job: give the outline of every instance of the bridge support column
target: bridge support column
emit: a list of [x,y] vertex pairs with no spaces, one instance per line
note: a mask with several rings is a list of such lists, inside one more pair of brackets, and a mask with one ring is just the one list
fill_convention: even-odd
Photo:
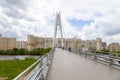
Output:
[[59,29],[61,33],[61,47],[64,47],[63,42],[63,34],[62,30],[61,19],[60,12],[55,15],[57,15],[56,18],[56,22],[54,30],[54,34],[53,43],[53,48],[57,47],[57,37],[56,39],[57,35],[57,30],[59,25]]

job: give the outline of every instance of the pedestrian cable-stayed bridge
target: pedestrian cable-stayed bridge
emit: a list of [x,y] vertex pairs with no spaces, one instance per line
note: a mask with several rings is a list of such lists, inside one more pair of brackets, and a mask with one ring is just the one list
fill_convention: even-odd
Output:
[[[49,53],[41,58],[19,75],[13,80],[120,80],[120,70],[114,67],[114,65],[112,65],[112,66],[104,62],[99,62],[99,60],[94,60],[94,58],[92,59],[93,58],[88,55],[87,56],[73,53],[66,50],[63,50],[59,48],[55,48],[57,49],[53,50]],[[30,73],[26,75],[32,67],[33,66],[37,64],[38,62],[38,64]]]
[[39,59],[33,64],[20,74],[12,80],[120,80],[120,65],[118,64],[113,63],[112,59],[107,59],[103,57],[98,56],[93,54],[88,53],[76,52],[68,51],[60,48],[56,48],[57,46],[57,38],[56,40],[57,34],[58,26],[61,33],[61,47],[64,47],[63,38],[62,28],[60,16],[60,13],[57,13],[56,22],[53,41],[53,47],[51,51]]

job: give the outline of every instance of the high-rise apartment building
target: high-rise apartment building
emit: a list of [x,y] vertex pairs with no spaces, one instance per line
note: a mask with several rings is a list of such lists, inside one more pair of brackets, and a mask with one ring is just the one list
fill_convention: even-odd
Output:
[[0,50],[6,50],[16,48],[16,38],[15,38],[2,37],[2,35],[0,35],[0,36]]
[[98,38],[96,40],[96,50],[98,51],[102,50],[102,39]]
[[106,49],[107,45],[106,46],[106,42],[102,42],[102,49]]
[[67,50],[69,48],[70,46],[73,51],[75,48],[75,42],[74,38],[69,38],[65,40],[65,45],[64,45]]
[[26,48],[27,50],[27,41],[17,41],[16,46],[16,48],[20,49],[21,48]]
[[[93,51],[98,50],[98,51],[102,50],[103,47],[102,46],[106,47],[105,46],[105,45],[106,44],[102,45],[102,39],[98,38],[95,40],[85,40],[87,41],[84,40],[72,38],[66,38],[68,39],[63,39],[64,47],[64,48],[68,49],[70,46],[72,50],[77,51],[75,50],[79,51],[84,49],[87,50]],[[47,38],[37,37],[32,35],[28,35],[27,38],[27,46],[28,50],[31,50],[35,48],[46,48],[51,47],[52,49],[53,43],[53,38]],[[58,47],[62,47],[61,44],[61,39],[59,38],[57,38],[56,43],[57,43],[56,46]]]
[[115,52],[120,51],[120,47],[119,43],[112,43],[108,45],[107,49],[112,52]]
[[31,50],[37,48],[45,48],[52,47],[53,40],[51,39],[53,38],[47,38],[37,37],[32,35],[28,35],[27,38],[27,46],[28,50]]
[[51,48],[53,45],[53,39],[51,38],[44,38],[44,48]]

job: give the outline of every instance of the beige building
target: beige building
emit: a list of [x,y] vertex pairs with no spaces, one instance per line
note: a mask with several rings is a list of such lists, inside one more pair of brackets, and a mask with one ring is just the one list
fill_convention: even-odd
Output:
[[35,37],[35,48],[44,48],[44,38],[40,37]]
[[44,39],[41,37],[37,37],[32,35],[28,35],[27,38],[27,46],[28,50],[31,50],[37,48],[44,48]]
[[[102,50],[102,39],[98,38],[95,40],[85,40],[87,41],[84,40],[72,38],[68,38],[63,40],[64,42],[64,46],[67,50],[70,46],[72,50],[77,51],[75,50],[79,51],[84,49],[85,50],[95,51],[96,50]],[[61,40],[59,37],[57,40],[57,47],[61,47]]]
[[75,50],[79,51],[84,49],[85,50],[92,50],[90,51],[96,50],[96,40],[87,40],[85,41],[80,39],[68,38],[70,39],[66,39],[65,43],[63,44],[65,44],[65,48],[71,47],[72,50],[77,51]]
[[67,50],[69,48],[70,46],[73,51],[75,48],[75,42],[74,38],[69,38],[65,40],[65,44],[64,45]]
[[85,42],[85,46],[89,47],[88,48],[88,50],[93,51],[97,50],[96,49],[96,40],[86,40]]
[[31,50],[37,48],[45,48],[52,47],[53,39],[51,38],[47,38],[37,37],[32,35],[28,35],[27,38],[27,46],[28,50]]
[[77,51],[80,51],[82,49],[85,42],[80,39],[76,39],[75,41],[77,42],[75,42],[76,46],[75,47]]
[[21,49],[19,48],[23,48],[27,49],[27,41],[17,41],[16,46],[16,48]]
[[98,38],[96,40],[96,50],[98,51],[102,50],[102,39]]
[[[66,38],[68,39],[63,39],[64,47],[66,49],[68,49],[70,46],[72,50],[77,51],[75,50],[79,51],[84,49],[85,50],[95,51],[96,50],[102,50],[102,39],[98,38],[95,40],[87,40],[85,41],[80,39],[70,38]],[[51,38],[47,38],[37,37],[32,35],[28,35],[27,40],[27,46],[28,50],[31,50],[35,48],[46,48],[54,46],[53,45],[53,39]],[[56,42],[57,40],[57,45],[56,43],[57,47],[62,47],[61,44],[61,39],[59,38],[57,38]]]
[[119,43],[110,43],[112,44],[108,45],[107,49],[112,52],[115,52],[120,51],[120,47]]
[[[53,43],[53,38],[49,38],[37,37],[32,35],[28,35],[27,38],[27,42],[25,41],[17,41],[16,43],[16,38],[12,38],[2,37],[2,35],[0,35],[0,50],[5,50],[15,48],[15,47],[20,48],[28,48],[26,49],[31,50],[37,48],[46,48],[51,47],[52,49]],[[66,38],[68,39],[63,39],[64,47],[64,48],[68,49],[70,46],[72,50],[77,51],[75,50],[79,51],[84,49],[85,50],[89,50],[91,51],[98,50],[98,51],[103,49],[103,45],[105,47],[106,44],[102,42],[102,39],[98,38],[95,40],[86,40],[86,41],[84,40],[72,38]],[[118,44],[112,44],[112,48],[111,45],[107,48],[110,49],[112,51],[118,51],[119,47],[118,48]],[[61,39],[59,38],[57,38],[57,47],[62,47],[61,44]],[[115,47],[113,46],[117,46],[117,48]]]
[[6,50],[16,48],[16,38],[15,38],[2,37],[2,35],[0,35],[0,36],[0,50]]
[[62,46],[61,42],[61,38],[57,38],[56,42],[57,40],[57,44],[56,44],[58,48],[63,47],[64,46],[65,48],[65,39],[63,37],[63,46]]
[[67,48],[70,47],[74,50],[78,50],[77,51],[85,49],[84,50],[96,51],[94,50],[102,50],[102,39],[98,38],[95,40],[85,40],[70,38],[72,39],[66,39],[66,46]]
[[44,38],[44,48],[51,48],[53,45],[53,39],[51,38]]
[[36,46],[36,38],[32,35],[28,35],[27,38],[27,46],[28,50],[31,50],[35,48]]

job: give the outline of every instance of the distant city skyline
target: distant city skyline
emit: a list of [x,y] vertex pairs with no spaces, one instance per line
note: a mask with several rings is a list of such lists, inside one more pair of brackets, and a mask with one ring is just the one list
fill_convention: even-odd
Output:
[[55,22],[56,12],[60,11],[61,13],[62,25],[67,36],[68,37],[74,38],[76,36],[81,36],[79,37],[83,40],[90,40],[95,39],[98,37],[103,39],[103,41],[109,43],[116,42],[120,43],[120,4],[119,6],[120,1],[118,0],[73,0],[47,0],[29,0],[29,2],[26,0],[0,0],[0,34],[3,34],[1,35],[11,37],[15,37],[19,40],[26,40],[27,35],[31,34],[32,35],[43,37],[53,37],[53,33],[55,25]]
[[41,48],[56,47],[60,47],[58,48],[62,47],[66,49],[68,49],[70,46],[73,51],[75,50],[80,51],[80,50],[87,51],[87,50],[91,51],[95,51],[95,50],[99,51],[104,50],[108,50],[112,52],[116,52],[120,50],[120,44],[115,42],[116,43],[112,43],[107,45],[107,43],[102,41],[102,39],[100,38],[96,38],[96,40],[84,40],[76,38],[69,38],[63,39],[63,45],[62,43],[61,45],[62,41],[60,38],[55,39],[58,41],[55,41],[54,46],[53,44],[54,40],[51,36],[51,38],[44,37],[40,37],[32,35],[28,35],[27,38],[27,40],[25,41],[16,40],[16,38],[8,37],[2,37],[1,33],[0,36],[0,50],[7,50],[15,48],[22,49],[20,48],[25,48],[29,50],[31,50],[37,48]]

